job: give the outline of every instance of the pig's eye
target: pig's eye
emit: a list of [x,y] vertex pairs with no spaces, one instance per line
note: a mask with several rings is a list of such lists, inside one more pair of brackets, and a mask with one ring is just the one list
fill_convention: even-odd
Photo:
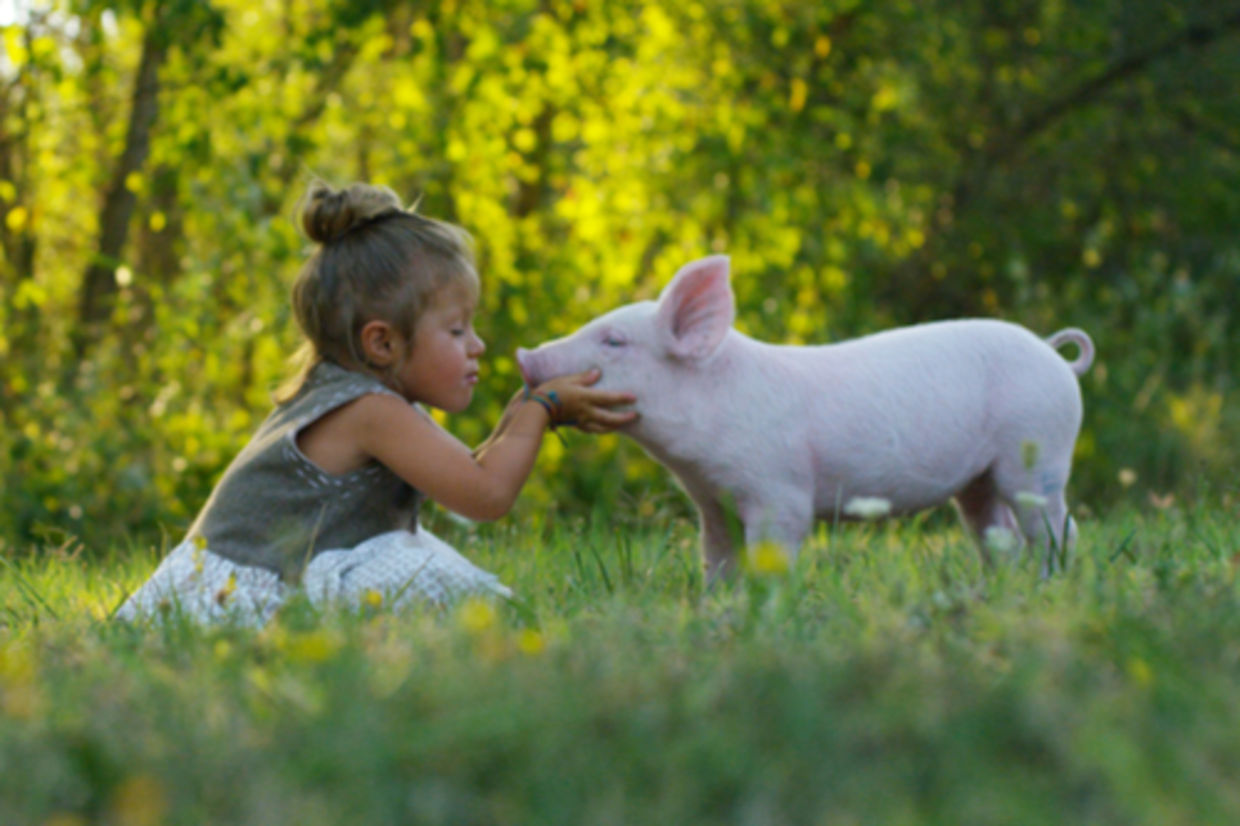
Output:
[[627,343],[623,337],[613,333],[609,333],[603,340],[603,344],[608,347],[615,348],[623,347]]

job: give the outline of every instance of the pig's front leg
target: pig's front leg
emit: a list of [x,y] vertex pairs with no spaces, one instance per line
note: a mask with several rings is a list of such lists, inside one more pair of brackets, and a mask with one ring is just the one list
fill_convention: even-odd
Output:
[[746,545],[751,548],[764,541],[772,541],[780,545],[787,553],[790,562],[795,561],[801,547],[813,524],[813,505],[811,497],[803,490],[789,486],[765,490],[760,498],[747,499],[740,504],[740,515],[744,524]]
[[[790,488],[767,491],[763,497],[744,496],[737,504],[736,510],[744,529],[745,546],[752,547],[764,541],[773,541],[785,549],[791,562],[795,558],[813,523],[813,510],[811,498],[800,490]],[[686,485],[688,491],[698,508],[707,584],[734,574],[738,567],[737,539],[729,522],[725,508],[716,496],[706,490]]]
[[708,585],[719,579],[731,576],[737,568],[737,551],[724,509],[720,503],[712,497],[692,495],[699,512],[701,543],[705,568],[706,580]]
[[737,543],[740,537],[736,536],[736,530],[723,503],[723,499],[731,500],[731,494],[716,488],[705,480],[686,474],[678,477],[686,491],[697,507],[699,517],[700,537],[706,580],[708,586],[719,579],[731,577],[737,570]]

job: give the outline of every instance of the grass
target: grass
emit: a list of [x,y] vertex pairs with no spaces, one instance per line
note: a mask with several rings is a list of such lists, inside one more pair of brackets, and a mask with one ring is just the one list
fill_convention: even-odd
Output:
[[1092,823],[1240,823],[1240,591],[1236,578],[1240,533],[1230,508],[1217,505],[1161,512],[1120,512],[1081,522],[1081,542],[1065,573],[1041,582],[1032,560],[982,572],[974,548],[942,517],[823,530],[790,571],[773,570],[703,592],[691,525],[676,519],[616,528],[600,520],[521,531],[510,525],[445,536],[518,590],[520,604],[463,603],[451,611],[320,616],[302,606],[261,632],[182,624],[137,629],[100,620],[155,562],[145,550],[91,563],[69,545],[0,565],[0,822],[7,824],[756,823]]

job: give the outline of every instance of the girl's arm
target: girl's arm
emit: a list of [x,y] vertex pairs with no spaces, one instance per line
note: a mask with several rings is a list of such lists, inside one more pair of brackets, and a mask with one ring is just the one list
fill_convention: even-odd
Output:
[[[490,521],[508,513],[533,467],[546,427],[553,422],[546,408],[519,393],[512,398],[491,436],[474,452],[432,420],[428,414],[391,395],[368,395],[349,406],[350,430],[361,451],[385,465],[412,486],[445,507],[473,520]],[[609,430],[634,420],[634,412],[619,413],[605,408],[633,402],[632,395],[593,390],[588,386],[598,379],[597,371],[585,374],[557,379],[538,388],[544,395],[553,389],[561,401],[564,420],[573,420],[597,430]]]
[[[601,377],[601,372],[596,368],[584,373],[555,379],[539,386],[532,393],[540,395],[546,400],[552,392],[560,403],[554,424],[571,424],[579,429],[595,433],[607,432],[636,419],[636,413],[617,413],[600,408],[635,401],[632,395],[603,393],[587,389]],[[477,458],[484,454],[494,442],[506,433],[522,403],[532,401],[531,392],[524,388],[514,394],[491,435],[473,450],[473,455]]]

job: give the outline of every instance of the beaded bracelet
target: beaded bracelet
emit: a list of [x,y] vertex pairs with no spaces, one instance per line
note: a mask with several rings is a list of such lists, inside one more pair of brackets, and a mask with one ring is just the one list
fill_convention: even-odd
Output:
[[563,408],[556,391],[550,391],[545,395],[534,392],[530,387],[526,386],[523,395],[523,400],[536,402],[542,406],[548,414],[551,431],[566,445],[563,435],[557,429],[562,425],[572,425],[572,421],[559,421],[559,417],[562,413]]
[[547,418],[551,420],[552,427],[556,427],[556,415],[559,411],[559,400],[556,396],[556,391],[552,391],[548,396],[543,396],[543,394],[534,392],[527,387],[525,393],[522,393],[521,400],[527,402],[539,402],[547,413]]

